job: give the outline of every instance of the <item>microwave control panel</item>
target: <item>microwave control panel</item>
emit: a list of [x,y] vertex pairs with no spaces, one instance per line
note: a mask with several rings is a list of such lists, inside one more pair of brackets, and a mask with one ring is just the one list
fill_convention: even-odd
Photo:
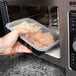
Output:
[[70,65],[71,69],[76,71],[76,11],[73,10],[69,12],[69,51]]

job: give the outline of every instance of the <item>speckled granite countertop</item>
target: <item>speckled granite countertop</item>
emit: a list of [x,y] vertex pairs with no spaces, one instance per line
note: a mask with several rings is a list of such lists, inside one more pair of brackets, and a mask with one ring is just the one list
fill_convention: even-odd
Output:
[[57,66],[48,62],[33,55],[22,55],[16,58],[13,58],[13,59],[10,57],[6,57],[0,56],[0,76],[65,76],[65,70],[64,69]]

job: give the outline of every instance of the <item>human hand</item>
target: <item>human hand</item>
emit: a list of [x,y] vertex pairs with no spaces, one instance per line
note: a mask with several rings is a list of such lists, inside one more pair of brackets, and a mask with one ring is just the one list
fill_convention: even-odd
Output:
[[3,55],[9,55],[17,53],[32,53],[32,51],[23,45],[19,42],[17,41],[18,37],[22,34],[26,34],[30,31],[22,29],[21,29],[17,30],[14,30],[6,35],[4,37],[0,38],[0,54]]

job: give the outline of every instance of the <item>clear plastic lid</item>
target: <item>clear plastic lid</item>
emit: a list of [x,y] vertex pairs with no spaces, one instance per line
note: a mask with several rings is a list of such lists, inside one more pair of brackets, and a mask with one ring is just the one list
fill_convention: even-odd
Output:
[[35,20],[31,18],[26,18],[18,20],[17,20],[6,24],[6,28],[11,31],[14,29],[21,29],[19,28],[28,29],[30,32],[29,33],[25,35],[21,35],[20,37],[23,41],[31,46],[38,51],[39,51],[43,52],[48,50],[49,49],[53,47],[59,43],[59,35],[52,30],[50,30],[46,27],[40,23]]

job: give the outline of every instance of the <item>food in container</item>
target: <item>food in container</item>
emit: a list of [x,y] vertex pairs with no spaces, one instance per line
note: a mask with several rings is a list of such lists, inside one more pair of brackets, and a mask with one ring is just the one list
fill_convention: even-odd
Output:
[[25,21],[21,22],[20,24],[16,25],[13,27],[12,26],[12,30],[15,29],[20,29],[18,28],[27,29],[32,33],[33,33],[39,30],[41,27],[36,25],[35,23],[29,23]]
[[21,35],[20,37],[22,41],[23,39],[23,41],[31,46],[38,51],[43,51],[41,52],[46,51],[54,46],[59,43],[59,36],[54,32],[52,31],[54,30],[48,30],[48,28],[38,22],[37,21],[30,18],[25,18],[23,19],[17,20],[10,23],[7,23],[6,26],[8,29],[8,30],[12,30],[11,31],[15,29],[21,29],[19,28],[26,29],[27,29],[31,32],[25,35]]
[[28,39],[28,40],[36,46],[40,48],[43,48],[55,42],[54,41],[53,34],[52,36],[49,32],[43,33],[42,30],[40,30],[30,36]]

